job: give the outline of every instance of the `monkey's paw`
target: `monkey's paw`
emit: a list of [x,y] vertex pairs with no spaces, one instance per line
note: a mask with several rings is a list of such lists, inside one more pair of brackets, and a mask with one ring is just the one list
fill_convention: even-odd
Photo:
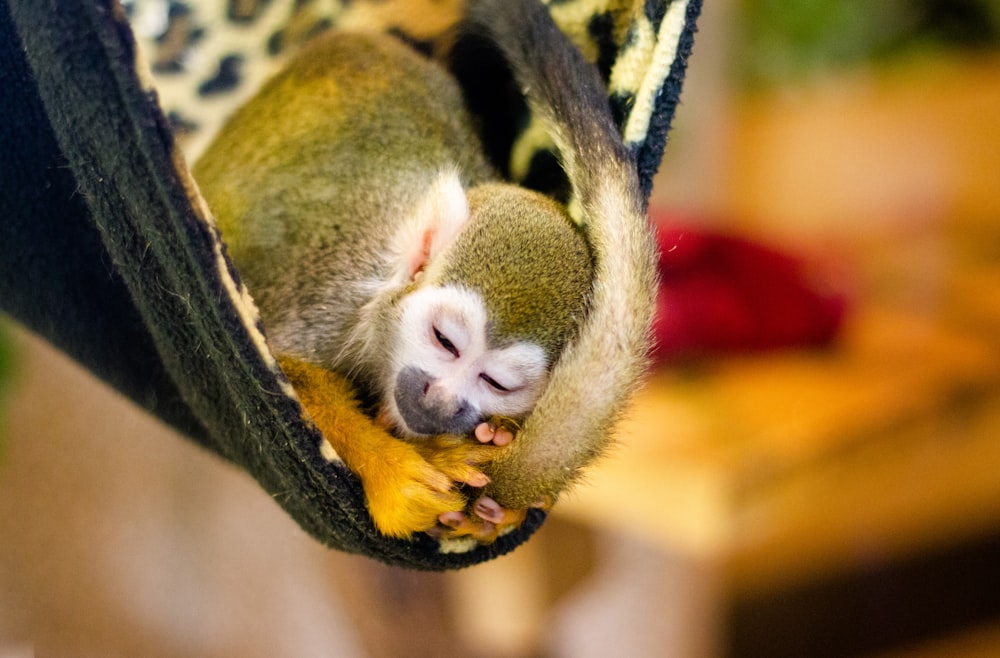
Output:
[[404,538],[436,526],[441,515],[464,510],[468,504],[468,498],[458,490],[456,483],[478,488],[485,486],[490,480],[476,467],[492,458],[496,447],[480,445],[459,437],[436,437],[425,445],[417,446],[399,441],[385,447],[385,451],[359,471],[373,521],[380,532],[390,536]]
[[[524,521],[527,515],[528,509],[508,509],[503,507],[493,499],[486,496],[481,496],[473,502],[468,511],[447,512],[439,517],[439,526],[427,532],[440,539],[452,539],[471,538],[480,543],[490,543],[502,536],[518,528]],[[551,500],[538,502],[530,507],[547,510],[551,507]]]
[[[450,511],[439,516],[439,525],[427,532],[433,536],[440,539],[471,539],[481,543],[489,543],[521,526],[527,515],[527,509],[506,509],[488,496],[481,496],[470,503],[466,510],[458,511]],[[475,427],[474,437],[482,444],[501,447],[511,444],[520,428],[517,422],[509,418],[497,416]],[[540,503],[536,507],[547,508],[548,504]]]

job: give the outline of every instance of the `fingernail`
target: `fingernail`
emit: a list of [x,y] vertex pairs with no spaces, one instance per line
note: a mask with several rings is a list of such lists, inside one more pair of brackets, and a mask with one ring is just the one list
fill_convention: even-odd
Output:
[[502,519],[503,513],[502,509],[499,504],[490,498],[486,497],[482,497],[475,502],[474,506],[474,510],[479,517],[487,521],[496,522]]

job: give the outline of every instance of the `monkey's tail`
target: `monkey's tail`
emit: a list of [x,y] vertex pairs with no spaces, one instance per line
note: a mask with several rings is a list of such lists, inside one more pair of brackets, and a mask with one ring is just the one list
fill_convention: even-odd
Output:
[[[626,147],[612,117],[606,91],[598,73],[554,23],[547,9],[537,0],[475,0],[469,3],[466,28],[491,42],[501,52],[527,98],[531,111],[546,120],[582,212],[582,222],[596,261],[590,309],[576,340],[565,350],[557,364],[549,384],[510,453],[510,463],[491,473],[498,492],[512,487],[524,491],[516,499],[499,501],[510,506],[530,503],[557,491],[579,477],[580,471],[610,444],[609,431],[645,372],[656,293],[656,253],[632,152]],[[497,482],[519,478],[520,485]]]
[[483,37],[500,51],[529,102],[532,112],[545,120],[558,149],[563,166],[578,197],[594,197],[600,180],[609,178],[621,182],[621,192],[631,198],[621,200],[635,205],[641,212],[645,204],[636,178],[634,156],[624,144],[612,116],[606,90],[595,67],[588,62],[552,20],[548,10],[539,0],[471,0],[468,7],[465,32]]

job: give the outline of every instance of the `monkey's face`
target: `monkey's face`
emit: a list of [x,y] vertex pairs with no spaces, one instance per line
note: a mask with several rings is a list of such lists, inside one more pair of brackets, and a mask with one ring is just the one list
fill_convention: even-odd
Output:
[[384,384],[383,415],[401,433],[408,436],[469,433],[488,416],[499,415],[522,419],[531,410],[547,381],[549,365],[544,350],[535,343],[523,341],[504,341],[492,334],[485,305],[477,293],[456,286],[420,287],[401,302],[397,337]]

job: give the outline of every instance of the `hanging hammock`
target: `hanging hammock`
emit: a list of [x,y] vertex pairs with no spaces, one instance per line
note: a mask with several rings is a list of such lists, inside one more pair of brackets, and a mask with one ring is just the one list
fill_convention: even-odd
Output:
[[[409,541],[387,539],[372,527],[359,481],[340,463],[322,458],[318,433],[307,423],[277,368],[212,224],[148,76],[137,72],[136,45],[124,8],[114,0],[2,0],[0,19],[0,309],[50,341],[150,413],[246,471],[309,533],[329,546],[409,568],[436,570],[468,566],[508,552],[524,541],[544,521],[544,513],[533,509],[521,529],[465,553],[443,553],[437,541],[423,534]],[[571,0],[552,4],[553,17],[598,67],[609,85],[611,104],[628,146],[635,152],[642,192],[647,199],[678,99],[701,0]],[[557,193],[540,144],[517,177]],[[513,149],[512,124],[493,127],[486,116],[487,143],[494,150]],[[476,61],[458,62],[457,75],[476,69]]]

